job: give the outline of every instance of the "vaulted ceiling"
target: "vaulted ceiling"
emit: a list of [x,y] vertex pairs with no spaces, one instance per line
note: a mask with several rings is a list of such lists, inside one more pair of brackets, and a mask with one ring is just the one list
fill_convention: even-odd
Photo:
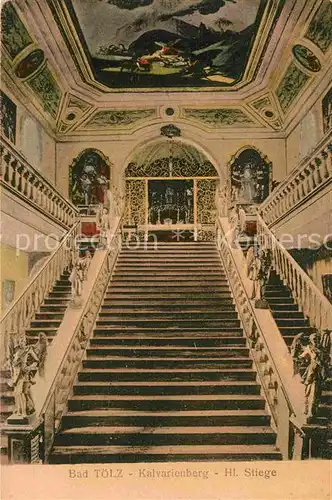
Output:
[[112,133],[130,133],[146,122],[162,123],[169,120],[191,123],[206,130],[241,130],[282,132],[293,117],[293,109],[310,96],[331,68],[331,47],[332,3],[328,0],[91,0],[17,0],[4,4],[2,11],[2,50],[5,82],[18,88],[60,137]]

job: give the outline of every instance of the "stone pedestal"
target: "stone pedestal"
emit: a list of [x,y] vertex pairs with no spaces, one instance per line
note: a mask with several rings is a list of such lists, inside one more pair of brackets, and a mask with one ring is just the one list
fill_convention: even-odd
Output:
[[26,463],[37,464],[43,462],[43,454],[41,445],[43,441],[43,425],[41,421],[32,416],[24,417],[13,415],[7,419],[6,425],[1,428],[8,439],[8,462],[11,464],[21,464]]

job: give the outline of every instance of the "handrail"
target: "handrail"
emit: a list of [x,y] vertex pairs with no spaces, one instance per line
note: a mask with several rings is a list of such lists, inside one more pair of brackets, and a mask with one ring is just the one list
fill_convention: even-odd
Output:
[[312,327],[316,328],[320,331],[326,329],[332,329],[332,305],[328,300],[285,248],[277,239],[260,215],[257,215],[257,232],[260,245],[266,246],[271,250],[274,267],[285,283],[291,290],[294,298],[301,310],[308,319]]
[[19,152],[1,135],[0,147],[1,163],[1,184],[15,194],[53,219],[62,226],[67,229],[74,224],[78,214],[78,209],[58,191],[56,187],[28,162],[26,158]]
[[94,327],[95,322],[104,296],[106,288],[111,277],[121,245],[121,232],[122,218],[120,218],[116,228],[111,237],[110,243],[100,268],[98,274],[94,280],[94,284],[86,301],[75,329],[70,339],[44,401],[40,406],[39,416],[44,421],[45,453],[46,460],[52,446],[54,435],[60,423],[62,415],[66,407],[68,398],[75,380],[82,359],[85,354],[86,347]]
[[[244,331],[248,340],[262,386],[268,402],[277,432],[277,439],[286,459],[288,444],[284,442],[288,431],[283,428],[286,422],[291,422],[297,432],[301,432],[302,425],[305,421],[304,408],[301,412],[302,405],[300,400],[301,384],[299,380],[287,380],[280,371],[275,361],[273,353],[266,338],[265,333],[257,318],[257,312],[255,311],[245,287],[232,251],[232,247],[219,218],[216,223],[217,229],[217,247],[226,272]],[[292,386],[292,393],[288,394],[290,385]],[[282,360],[283,366],[285,366],[285,360]],[[291,369],[292,364],[290,359]]]
[[331,132],[320,141],[315,149],[310,155],[301,160],[298,166],[292,170],[289,174],[266,199],[260,206],[260,211],[264,220],[270,227],[275,224],[307,199],[311,197],[325,186],[332,181],[332,155]]
[[0,321],[2,339],[3,348],[6,353],[9,336],[25,336],[25,331],[28,327],[33,317],[40,307],[56,281],[64,270],[70,264],[72,257],[72,253],[76,246],[76,240],[79,235],[80,226],[80,222],[76,222],[74,226],[66,235],[62,240],[58,247],[50,256],[32,280],[27,285],[20,295],[4,314]]

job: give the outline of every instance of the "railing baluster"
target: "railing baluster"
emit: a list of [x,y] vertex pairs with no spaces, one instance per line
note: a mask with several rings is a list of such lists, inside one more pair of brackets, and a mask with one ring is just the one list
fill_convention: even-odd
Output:
[[1,138],[0,146],[1,162],[1,182],[9,187],[12,191],[16,191],[34,203],[44,211],[52,215],[60,222],[68,228],[74,224],[79,210],[75,207],[58,192],[56,188],[47,181],[38,170],[34,169],[27,161],[5,138]]
[[280,243],[259,215],[257,217],[257,228],[259,241],[267,241],[272,253],[272,258],[276,271],[284,282],[292,291],[294,298],[300,309],[308,318],[311,325],[319,330],[323,327],[332,330],[332,306],[328,300],[317,287],[284,247]]
[[322,184],[331,180],[332,174],[332,161],[331,156],[332,146],[329,139],[325,139],[317,148],[310,160],[303,160],[301,164],[291,172],[287,178],[276,188],[260,206],[260,210],[264,220],[270,226],[276,223],[279,219],[283,217],[294,207],[303,202],[306,197],[319,189]]

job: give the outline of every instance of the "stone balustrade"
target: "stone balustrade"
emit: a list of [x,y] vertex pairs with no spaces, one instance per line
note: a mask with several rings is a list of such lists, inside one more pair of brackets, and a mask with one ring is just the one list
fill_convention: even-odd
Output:
[[[251,353],[257,369],[258,375],[272,415],[272,425],[277,435],[277,445],[285,459],[297,459],[301,457],[303,432],[302,427],[306,420],[304,409],[304,390],[299,378],[293,378],[293,366],[291,357],[270,312],[266,310],[255,310],[246,288],[243,261],[244,257],[241,250],[236,250],[232,244],[232,233],[226,218],[222,219],[217,220],[217,247],[226,272],[245,335],[246,335]],[[234,252],[239,252],[240,261],[235,258]],[[225,220],[225,227],[223,227],[221,220]],[[291,447],[294,451],[290,454]],[[294,429],[292,434],[290,428]]]
[[304,203],[319,191],[332,182],[332,148],[331,139],[329,136],[322,141],[311,155],[310,158],[306,157],[278,186],[260,206],[260,212],[262,217],[269,227],[274,225],[289,213]]
[[1,137],[0,145],[1,167],[1,177],[0,181],[1,185],[47,216],[66,229],[68,229],[74,225],[78,214],[77,208],[69,201],[38,171],[32,166],[28,162],[23,155],[16,151],[10,143],[5,138]]
[[92,333],[104,296],[109,281],[112,275],[121,246],[121,224],[120,221],[111,239],[110,245],[107,250],[103,252],[105,256],[102,262],[98,272],[93,278],[94,283],[90,291],[84,306],[80,313],[80,317],[73,332],[69,337],[68,344],[63,346],[63,354],[59,356],[58,365],[55,376],[45,393],[46,397],[44,401],[38,403],[37,412],[43,418],[44,436],[44,458],[46,462],[52,446],[55,433],[61,421],[63,413],[66,409],[67,401],[71,391],[89,339]]
[[327,329],[332,331],[332,305],[310,278],[297,263],[286,249],[277,239],[261,216],[257,215],[257,233],[260,246],[269,248],[272,253],[272,261],[275,269],[283,281],[291,290],[294,298],[300,309],[308,319],[312,327],[320,331]]

